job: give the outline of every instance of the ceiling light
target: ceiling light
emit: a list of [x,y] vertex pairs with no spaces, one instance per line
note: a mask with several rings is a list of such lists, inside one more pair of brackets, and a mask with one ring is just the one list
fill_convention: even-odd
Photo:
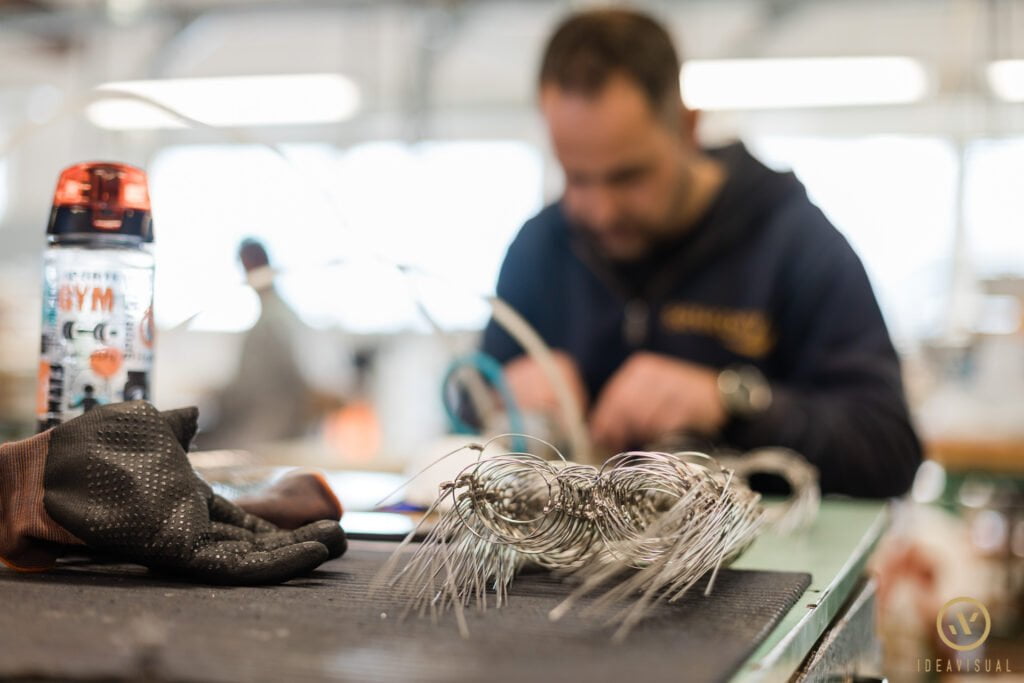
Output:
[[799,108],[908,103],[922,99],[928,93],[929,79],[921,63],[914,59],[902,57],[824,57],[814,58],[707,60],[692,60],[685,63],[680,75],[684,101],[692,108],[706,110]]
[[1016,102],[1024,101],[1024,60],[1000,60],[989,63],[986,68],[986,75],[990,87],[997,97],[1005,101]]
[[313,124],[337,122],[352,117],[360,104],[360,90],[350,78],[337,74],[295,74],[279,75],[126,81],[105,83],[97,88],[98,92],[111,91],[111,98],[94,101],[87,109],[87,116],[95,125],[112,130],[183,128],[187,125],[168,113],[133,99],[116,98],[115,92],[126,92],[153,100],[190,118],[218,127]]

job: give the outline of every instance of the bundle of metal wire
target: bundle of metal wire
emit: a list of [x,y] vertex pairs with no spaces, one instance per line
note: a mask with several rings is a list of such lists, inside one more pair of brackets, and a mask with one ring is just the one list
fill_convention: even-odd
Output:
[[[706,455],[695,453],[628,452],[612,457],[601,467],[568,463],[557,453],[554,461],[524,452],[484,455],[485,446],[473,445],[479,452],[476,462],[464,468],[454,481],[444,483],[431,512],[447,507],[421,545],[410,555],[400,548],[378,576],[377,587],[386,583],[407,600],[407,610],[425,614],[454,609],[462,632],[467,633],[462,611],[473,603],[484,610],[493,591],[495,606],[504,605],[516,573],[528,562],[579,578],[578,588],[549,615],[558,620],[585,595],[605,590],[586,610],[620,625],[615,637],[622,638],[655,604],[677,600],[703,576],[731,562],[751,543],[771,517],[744,480]],[[790,480],[796,501],[806,501],[805,486],[817,487],[815,479]],[[800,459],[796,454],[779,454],[778,458]],[[625,576],[608,590],[606,586],[621,574]],[[806,463],[792,471],[806,474]]]

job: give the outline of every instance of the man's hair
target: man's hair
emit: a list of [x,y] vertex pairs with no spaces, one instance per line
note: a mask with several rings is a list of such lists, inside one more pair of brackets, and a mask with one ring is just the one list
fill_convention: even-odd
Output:
[[571,15],[560,24],[550,39],[545,50],[540,71],[539,86],[553,84],[563,90],[588,96],[596,95],[614,74],[625,75],[640,87],[655,114],[674,112],[681,99],[679,79],[680,61],[672,40],[665,28],[650,16],[634,10],[611,8],[586,11]]
[[266,250],[264,246],[259,240],[252,238],[246,238],[240,243],[239,248],[238,255],[244,269],[248,272],[264,266],[269,265],[269,258]]

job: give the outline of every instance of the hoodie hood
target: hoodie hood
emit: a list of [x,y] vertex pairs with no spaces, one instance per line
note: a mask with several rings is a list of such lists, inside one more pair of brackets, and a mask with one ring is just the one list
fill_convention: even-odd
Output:
[[705,150],[706,154],[724,165],[726,177],[718,193],[700,219],[679,237],[655,246],[651,254],[637,262],[623,263],[611,261],[586,234],[566,223],[574,251],[616,292],[627,299],[640,298],[647,299],[658,298],[679,279],[681,273],[694,274],[713,263],[717,257],[740,241],[747,239],[766,224],[766,217],[776,212],[780,205],[795,198],[806,199],[806,191],[793,173],[773,171],[752,156],[741,142]]

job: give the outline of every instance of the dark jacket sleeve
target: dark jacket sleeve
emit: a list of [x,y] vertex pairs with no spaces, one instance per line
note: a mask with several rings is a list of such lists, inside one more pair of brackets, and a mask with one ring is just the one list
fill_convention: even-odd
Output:
[[791,256],[779,282],[776,328],[778,335],[774,374],[769,374],[774,403],[766,413],[749,420],[734,419],[725,429],[725,439],[733,445],[744,449],[767,445],[787,446],[805,455],[820,470],[822,490],[864,497],[899,496],[908,490],[921,459],[921,446],[912,425],[903,390],[899,363],[864,268],[848,243],[813,206],[808,205],[795,219],[809,221],[814,230],[797,230],[787,249]]

